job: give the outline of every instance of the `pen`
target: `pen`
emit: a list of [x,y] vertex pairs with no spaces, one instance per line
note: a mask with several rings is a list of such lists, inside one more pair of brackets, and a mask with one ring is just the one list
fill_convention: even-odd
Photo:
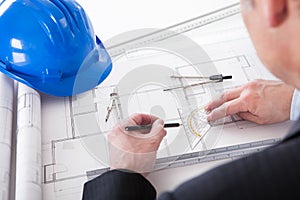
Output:
[[[125,129],[126,131],[130,131],[143,130],[151,129],[152,125],[153,124],[149,124],[145,125],[131,126],[126,126]],[[167,128],[178,127],[182,125],[179,123],[166,123],[165,125],[164,123],[164,128]]]

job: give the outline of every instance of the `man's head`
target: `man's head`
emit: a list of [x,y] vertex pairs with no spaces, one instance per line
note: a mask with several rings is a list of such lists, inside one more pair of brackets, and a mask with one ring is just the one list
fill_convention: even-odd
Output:
[[289,84],[295,86],[300,90],[300,0],[241,0],[242,12],[244,20],[258,54],[262,61],[271,72],[279,78]]

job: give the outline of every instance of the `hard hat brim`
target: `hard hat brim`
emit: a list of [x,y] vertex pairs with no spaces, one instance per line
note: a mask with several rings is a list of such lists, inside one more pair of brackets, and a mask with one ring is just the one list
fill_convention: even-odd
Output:
[[[10,77],[31,87],[43,93],[55,96],[72,96],[92,89],[105,80],[110,73],[112,69],[112,63],[110,58],[108,54],[105,49],[97,48],[89,54],[80,66],[78,71],[76,75],[67,77],[62,76],[60,80],[48,80],[46,81],[42,78],[32,77],[27,75],[21,74],[15,73],[17,72],[12,72],[0,66],[0,71]],[[92,56],[97,52],[99,59],[97,60]]]

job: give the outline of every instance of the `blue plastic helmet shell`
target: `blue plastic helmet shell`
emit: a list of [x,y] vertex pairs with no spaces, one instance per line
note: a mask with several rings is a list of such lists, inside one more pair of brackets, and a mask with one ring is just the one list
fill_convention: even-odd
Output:
[[103,81],[109,74],[112,68],[111,58],[98,37],[94,33],[93,28],[88,17],[82,7],[75,0],[3,0],[0,4],[0,71],[12,78],[40,91],[55,96],[69,96],[83,92],[93,88]]

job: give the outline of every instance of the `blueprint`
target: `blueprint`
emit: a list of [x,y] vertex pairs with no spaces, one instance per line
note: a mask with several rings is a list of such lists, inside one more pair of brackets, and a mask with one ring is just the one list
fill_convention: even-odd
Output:
[[0,200],[9,200],[10,179],[11,173],[14,173],[10,170],[11,168],[11,160],[12,144],[12,140],[13,106],[13,94],[14,88],[13,90],[14,85],[13,81],[1,73],[0,76],[0,133],[0,161],[1,159],[0,166]]
[[41,139],[42,135],[41,128],[41,102],[39,93],[25,85],[18,83],[17,110],[17,138],[16,161],[16,180],[15,199],[18,200],[28,199],[35,200],[40,200],[42,197],[42,177],[41,162],[42,164]]
[[[7,200],[11,197],[18,200],[26,199],[39,200],[68,200],[81,199],[84,183],[100,174],[99,170],[109,168],[109,161],[107,135],[115,124],[135,113],[146,113],[160,117],[167,123],[181,123],[180,127],[167,129],[167,134],[161,144],[157,155],[158,161],[175,159],[184,154],[232,146],[241,144],[282,138],[290,125],[289,121],[271,125],[259,125],[245,121],[234,115],[222,119],[210,124],[206,122],[203,106],[227,90],[244,84],[258,78],[272,80],[276,79],[265,68],[258,58],[242,20],[241,15],[234,12],[227,12],[228,17],[214,15],[213,19],[218,19],[214,23],[207,17],[200,23],[192,24],[193,20],[189,20],[189,24],[173,37],[168,37],[172,32],[165,30],[155,32],[165,35],[158,35],[154,44],[126,49],[118,52],[111,47],[117,42],[123,42],[125,33],[104,42],[113,58],[113,70],[105,81],[90,91],[70,97],[57,97],[40,94],[34,90],[20,83],[16,83],[0,73],[0,200]],[[162,173],[178,173],[178,169],[173,168],[167,171],[168,166],[161,162],[158,168],[149,177],[160,192],[173,187],[172,180],[161,180]],[[208,76],[217,74],[231,75],[233,79],[191,87],[190,85],[199,83],[199,80],[179,78],[171,78],[175,76]],[[149,29],[129,32],[130,36],[147,32]],[[224,161],[208,162],[211,167],[216,166]],[[12,129],[16,125],[16,134]],[[16,142],[16,150],[12,145]],[[201,168],[202,172],[209,168]],[[16,141],[12,140],[15,133]],[[8,194],[13,190],[14,194]],[[178,89],[169,89],[174,87]]]
[[[221,21],[184,33],[185,37],[191,38],[205,50],[210,59],[203,59],[198,63],[191,63],[174,53],[152,48],[137,49],[127,52],[114,61],[112,73],[102,84],[90,91],[71,97],[60,98],[42,95],[41,100],[42,145],[41,149],[42,157],[42,198],[47,200],[62,199],[81,199],[83,184],[90,179],[89,172],[109,166],[108,157],[107,134],[116,122],[129,116],[134,113],[148,113],[164,119],[166,123],[171,122],[181,122],[183,126],[170,129],[163,141],[158,152],[158,158],[166,158],[184,153],[248,142],[274,138],[282,138],[290,124],[289,122],[264,126],[244,121],[235,116],[228,117],[212,125],[203,137],[198,137],[190,130],[188,122],[191,112],[201,107],[224,91],[258,78],[269,79],[276,79],[264,67],[258,58],[251,42],[240,15],[235,15]],[[228,75],[232,75],[233,79],[218,83],[203,85],[186,89],[180,89],[166,92],[162,90],[171,87],[181,85],[193,84],[193,81],[172,79],[171,75],[214,75],[210,72]],[[107,122],[105,122],[108,107],[113,99],[112,94],[116,94],[114,106]],[[176,37],[167,41],[169,44],[176,41]],[[200,70],[215,67],[216,71]],[[184,49],[184,43],[182,47],[187,54],[190,49]],[[39,137],[39,133],[35,132],[35,137]]]

